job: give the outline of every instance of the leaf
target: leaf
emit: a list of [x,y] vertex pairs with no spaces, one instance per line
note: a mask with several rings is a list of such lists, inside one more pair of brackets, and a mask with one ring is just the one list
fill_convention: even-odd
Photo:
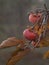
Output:
[[44,53],[43,58],[44,59],[49,59],[49,49],[48,51]]
[[11,47],[12,46],[16,46],[20,44],[23,45],[25,43],[24,40],[15,39],[17,38],[15,37],[11,37],[7,39],[1,42],[3,43],[0,44],[0,48]]
[[49,45],[49,31],[47,31],[46,34],[45,38],[41,40],[40,45],[39,43],[40,48],[44,47],[48,47]]
[[7,65],[14,65],[19,61],[26,55],[31,51],[29,50],[31,49],[27,48],[24,50],[20,51],[20,49],[18,47],[17,50],[14,52],[13,52],[12,56],[7,63]]
[[43,47],[48,47],[49,45],[49,41],[45,40],[42,40],[39,45],[41,49]]

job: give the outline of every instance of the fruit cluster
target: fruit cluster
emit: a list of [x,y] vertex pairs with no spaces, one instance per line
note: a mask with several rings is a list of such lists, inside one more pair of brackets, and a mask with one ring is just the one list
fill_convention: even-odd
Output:
[[[30,31],[29,27],[27,30],[26,28],[23,32],[23,35],[26,39],[31,40],[35,40],[37,37],[37,35],[34,30],[32,31]],[[29,18],[29,23],[30,21],[33,25],[34,24],[41,19],[41,13],[32,13],[32,11],[29,15],[28,20]]]

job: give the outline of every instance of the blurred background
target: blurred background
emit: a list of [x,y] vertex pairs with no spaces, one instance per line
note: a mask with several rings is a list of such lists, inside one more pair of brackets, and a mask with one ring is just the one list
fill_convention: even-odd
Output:
[[[33,25],[28,21],[28,15],[27,14],[30,10],[33,10],[39,7],[39,8],[41,7],[41,8],[43,8],[43,4],[46,3],[48,8],[49,8],[49,0],[0,0],[0,44],[3,40],[7,39],[9,37],[15,36],[16,38],[21,39],[23,38],[23,36],[22,33],[24,29],[26,29],[27,28],[27,25]],[[14,48],[11,48],[11,50],[7,49],[6,50],[0,50],[0,65],[5,65],[6,64],[5,62],[6,62],[6,60],[9,60],[7,59],[9,57],[9,52],[12,52],[14,50]],[[31,60],[33,61],[31,58],[30,60],[24,62],[24,60],[26,60],[26,58],[24,59],[23,61],[20,62],[21,62],[15,65],[36,65],[31,63]],[[49,65],[48,61],[46,61],[47,63],[46,64],[43,63],[43,64],[42,63],[43,60],[41,62],[41,65]],[[27,62],[30,61],[30,64],[25,64],[25,62]],[[41,52],[43,52],[45,50],[41,49]],[[31,56],[32,57],[32,55],[30,55],[28,56],[30,58],[29,56]],[[5,59],[5,56],[8,57]],[[36,50],[39,51],[40,54],[40,50]],[[8,54],[8,56],[6,56],[6,54]],[[37,64],[37,65],[40,65],[40,64]],[[7,52],[5,53],[5,52]],[[48,49],[48,48],[47,48]],[[42,51],[43,50],[43,51]],[[3,52],[4,52],[4,53]],[[5,56],[4,56],[5,55]],[[37,59],[37,58],[36,58]],[[38,60],[39,61],[39,60]],[[45,62],[45,61],[44,61]],[[23,63],[24,63],[24,64]]]

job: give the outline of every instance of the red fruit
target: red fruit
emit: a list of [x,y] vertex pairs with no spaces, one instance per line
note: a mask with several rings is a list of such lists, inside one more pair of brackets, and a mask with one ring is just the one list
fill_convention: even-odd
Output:
[[36,33],[32,32],[28,29],[25,29],[23,33],[23,35],[26,39],[30,40],[34,40],[36,37],[37,36]]
[[36,14],[32,13],[30,13],[29,17],[29,21],[33,23],[34,23],[40,20],[41,16],[41,13]]

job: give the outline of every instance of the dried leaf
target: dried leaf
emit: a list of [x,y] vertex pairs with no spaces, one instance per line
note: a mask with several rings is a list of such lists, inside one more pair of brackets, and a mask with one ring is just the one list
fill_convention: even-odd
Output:
[[25,50],[19,51],[18,50],[13,53],[12,56],[7,63],[7,65],[14,65],[19,61],[27,54],[30,52],[30,49],[26,48]]
[[49,49],[48,51],[44,53],[43,58],[44,59],[49,59]]
[[9,47],[13,46],[17,46],[19,44],[23,45],[25,43],[24,40],[15,39],[17,38],[15,37],[11,37],[5,40],[0,44],[0,48]]
[[43,40],[42,40],[39,46],[40,46],[40,48],[44,47],[48,47],[49,45],[49,41]]

